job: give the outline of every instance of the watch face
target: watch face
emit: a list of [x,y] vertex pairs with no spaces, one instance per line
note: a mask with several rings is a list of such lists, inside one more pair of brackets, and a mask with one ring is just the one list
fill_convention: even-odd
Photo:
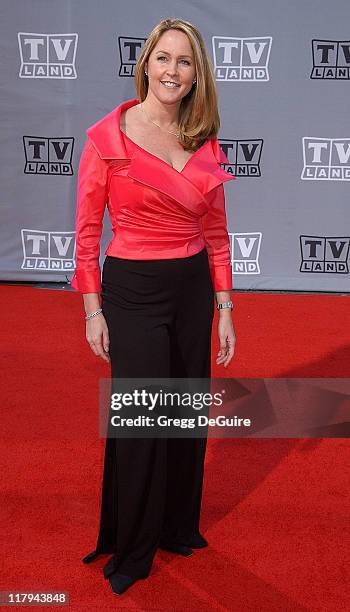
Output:
[[220,309],[230,308],[233,309],[233,304],[231,300],[230,302],[229,302],[218,304],[217,308]]

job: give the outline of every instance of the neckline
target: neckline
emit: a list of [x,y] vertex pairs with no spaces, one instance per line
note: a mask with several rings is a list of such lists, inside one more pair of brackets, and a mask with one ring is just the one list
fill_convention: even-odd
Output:
[[[196,151],[195,150],[180,171],[170,164],[163,159],[140,146],[134,141],[121,129],[120,124],[121,113],[125,110],[122,107],[118,117],[118,126],[119,130],[123,137],[130,141],[131,143],[141,151],[152,158],[157,160],[164,164],[169,168],[173,170],[178,174],[183,174],[188,165],[195,155],[205,147],[210,141],[208,138]],[[140,101],[135,99],[135,105],[128,105],[125,109],[126,110],[132,106],[135,106]]]

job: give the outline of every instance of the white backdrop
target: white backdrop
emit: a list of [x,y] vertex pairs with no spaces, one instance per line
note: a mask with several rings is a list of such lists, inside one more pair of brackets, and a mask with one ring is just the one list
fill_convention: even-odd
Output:
[[[235,288],[300,290],[349,291],[349,237],[350,137],[349,114],[350,58],[350,3],[346,0],[311,0],[307,2],[282,0],[224,0],[219,4],[209,0],[164,1],[144,4],[139,0],[129,3],[113,0],[96,1],[50,0],[3,0],[1,4],[1,56],[2,60],[1,97],[1,205],[0,276],[1,280],[70,281],[74,267],[76,187],[77,169],[86,129],[124,100],[136,97],[133,78],[135,62],[147,36],[156,23],[166,17],[182,17],[197,25],[205,38],[216,72],[221,118],[220,142],[231,163],[226,169],[238,178],[225,184],[228,229],[231,237]],[[109,221],[106,214],[101,247],[101,267],[105,249],[111,237]]]

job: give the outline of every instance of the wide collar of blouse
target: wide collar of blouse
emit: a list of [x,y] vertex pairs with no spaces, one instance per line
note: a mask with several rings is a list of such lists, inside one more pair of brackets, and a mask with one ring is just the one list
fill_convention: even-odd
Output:
[[[137,98],[122,103],[93,125],[87,129],[87,135],[92,141],[100,157],[106,160],[131,160],[127,172],[128,176],[135,180],[160,191],[174,199],[195,214],[202,215],[208,210],[208,206],[205,195],[218,185],[235,178],[223,169],[220,164],[229,162],[219,145],[217,138],[207,140],[188,160],[181,172],[160,158],[147,151],[135,143],[131,148],[125,146],[125,136],[120,128],[120,116],[122,111],[141,102]],[[132,146],[133,141],[128,140]]]

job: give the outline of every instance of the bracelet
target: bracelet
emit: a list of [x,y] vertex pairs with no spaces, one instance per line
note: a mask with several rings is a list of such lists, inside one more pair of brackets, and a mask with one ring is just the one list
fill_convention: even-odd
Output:
[[232,310],[234,306],[232,301],[227,301],[229,302],[225,302],[217,304],[217,309],[219,310],[227,308],[230,308]]
[[92,313],[85,316],[85,320],[88,320],[95,316],[96,316],[102,312],[102,308],[101,308],[96,311]]

